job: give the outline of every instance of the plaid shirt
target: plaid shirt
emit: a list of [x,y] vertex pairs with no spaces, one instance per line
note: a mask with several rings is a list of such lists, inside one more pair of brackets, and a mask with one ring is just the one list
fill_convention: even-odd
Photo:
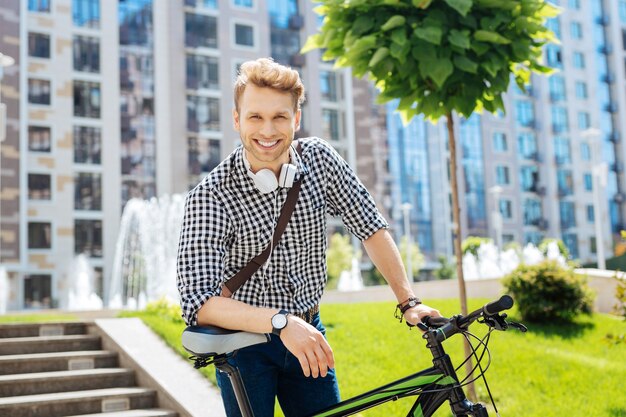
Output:
[[[303,177],[302,186],[295,209],[280,242],[274,247],[270,259],[231,297],[254,306],[283,309],[293,313],[304,312],[319,303],[326,283],[326,221],[327,215],[340,216],[347,229],[362,241],[380,229],[389,226],[377,209],[371,196],[350,167],[328,143],[318,138],[301,139],[302,156],[296,155],[297,177]],[[239,147],[187,195],[178,252],[177,281],[184,320],[190,325],[197,324],[197,311],[212,296],[220,295],[222,284],[234,275],[269,244],[289,189],[279,188],[270,194],[262,194],[256,189],[243,164],[243,148]]]

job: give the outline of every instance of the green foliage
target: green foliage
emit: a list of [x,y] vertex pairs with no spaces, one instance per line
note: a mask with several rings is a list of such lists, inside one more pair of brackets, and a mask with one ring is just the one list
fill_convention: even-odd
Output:
[[615,297],[617,301],[614,307],[615,313],[622,316],[626,321],[626,279],[623,275],[619,276],[617,272],[614,276],[615,280],[616,278],[617,284],[615,293]]
[[[415,242],[411,242],[410,255],[411,253],[411,262],[412,276],[415,281],[418,275],[425,262],[424,256]],[[399,247],[400,255],[408,275],[407,250],[408,245],[406,236],[402,236]]]
[[555,261],[547,260],[535,265],[522,264],[510,274],[504,277],[502,282],[507,291],[516,301],[519,310],[524,320],[536,322],[547,322],[554,320],[570,322],[580,314],[591,314],[593,305],[593,295],[586,282],[585,277],[577,276],[571,268],[564,268]]
[[468,236],[461,244],[462,254],[464,255],[468,253],[472,254],[479,261],[478,251],[481,245],[487,243],[491,243],[492,239],[484,237]]
[[522,90],[529,83],[532,72],[548,73],[552,70],[541,64],[542,47],[549,42],[557,42],[554,34],[545,27],[546,20],[559,14],[558,9],[543,0],[401,0],[314,0],[320,4],[315,11],[325,16],[320,32],[310,37],[304,47],[303,53],[316,48],[324,49],[323,60],[335,60],[338,67],[352,67],[355,76],[360,77],[366,75],[375,82],[381,92],[380,103],[399,98],[399,110],[406,121],[418,114],[424,114],[432,121],[455,111],[468,118],[473,112],[505,110],[501,94],[506,93],[511,75]]
[[451,263],[445,255],[439,255],[438,260],[441,266],[433,272],[434,275],[437,279],[442,280],[447,279],[451,279],[456,277],[456,267],[454,263]]
[[349,235],[343,235],[339,233],[336,233],[331,236],[327,253],[327,272],[328,278],[327,289],[335,289],[337,286],[339,278],[342,272],[351,269],[352,261],[353,257],[361,255],[356,253],[351,243],[351,239]]
[[543,253],[544,257],[547,256],[548,248],[550,243],[554,242],[558,245],[559,253],[567,260],[570,256],[569,251],[567,247],[562,240],[554,238],[545,238],[539,243],[538,249]]
[[182,314],[180,305],[176,302],[172,301],[165,297],[161,297],[161,298],[155,301],[148,303],[144,311],[146,314],[162,318],[162,319],[170,321],[174,323],[184,323],[182,318]]

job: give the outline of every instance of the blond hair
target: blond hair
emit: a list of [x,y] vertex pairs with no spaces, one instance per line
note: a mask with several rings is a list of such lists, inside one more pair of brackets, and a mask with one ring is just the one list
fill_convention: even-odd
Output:
[[294,110],[299,110],[305,98],[304,90],[304,86],[297,71],[293,69],[274,62],[271,58],[260,58],[256,60],[244,62],[240,67],[238,75],[234,85],[234,99],[235,109],[239,112],[239,101],[248,83],[254,84],[258,87],[266,87],[291,94],[294,104]]

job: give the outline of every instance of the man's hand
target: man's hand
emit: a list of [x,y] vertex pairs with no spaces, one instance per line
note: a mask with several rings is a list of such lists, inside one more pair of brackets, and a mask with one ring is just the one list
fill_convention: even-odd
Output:
[[291,315],[288,318],[288,324],[281,332],[280,336],[285,346],[300,362],[303,372],[306,377],[312,376],[314,378],[320,376],[325,377],[329,369],[335,368],[334,356],[330,346],[322,334],[317,329],[298,317]]
[[419,304],[414,307],[409,309],[404,313],[404,317],[407,322],[414,326],[421,322],[421,319],[427,316],[436,317],[442,317],[439,311],[424,304]]

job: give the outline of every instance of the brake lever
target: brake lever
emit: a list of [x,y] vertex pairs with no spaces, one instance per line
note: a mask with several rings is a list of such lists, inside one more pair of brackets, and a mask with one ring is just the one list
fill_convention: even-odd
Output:
[[484,322],[490,327],[494,328],[495,330],[504,331],[508,328],[509,323],[507,323],[505,319],[508,316],[505,314],[494,314],[496,315],[487,316],[483,317]]
[[508,324],[512,327],[519,330],[524,333],[528,331],[527,327],[524,325],[520,323],[514,322],[509,322]]

